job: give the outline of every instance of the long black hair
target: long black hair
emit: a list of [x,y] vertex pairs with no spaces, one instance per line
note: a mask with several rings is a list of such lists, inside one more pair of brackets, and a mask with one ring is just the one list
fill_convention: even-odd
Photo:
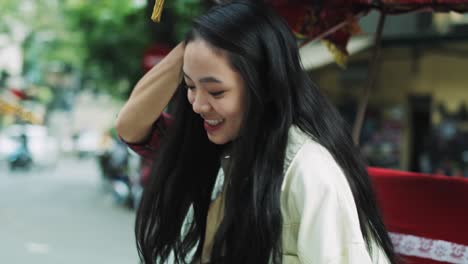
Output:
[[[245,107],[239,137],[232,144],[232,162],[226,194],[224,218],[216,233],[211,257],[212,263],[281,263],[282,252],[281,243],[282,219],[280,207],[280,195],[283,178],[283,168],[289,127],[296,125],[328,150],[344,171],[352,191],[357,207],[362,233],[370,249],[372,240],[384,250],[391,263],[394,263],[393,248],[379,213],[364,162],[352,141],[348,127],[336,110],[313,83],[301,65],[296,42],[292,33],[284,21],[271,10],[259,2],[234,1],[216,6],[207,13],[194,20],[192,30],[187,34],[186,44],[198,38],[225,52],[232,68],[242,76],[245,89]],[[212,190],[220,164],[220,156],[223,147],[210,142],[203,128],[203,119],[192,110],[183,88],[179,88],[174,96],[175,110],[173,123],[167,130],[148,186],[145,191],[137,213],[136,228],[137,245],[141,260],[145,263],[165,263],[173,253],[174,263],[185,263],[192,249],[199,258],[203,247],[207,214]],[[194,218],[184,226],[184,218],[192,205]]]

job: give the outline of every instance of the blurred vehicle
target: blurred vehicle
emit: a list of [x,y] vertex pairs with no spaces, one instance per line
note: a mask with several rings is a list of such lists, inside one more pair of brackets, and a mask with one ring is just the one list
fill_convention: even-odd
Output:
[[39,167],[44,167],[55,166],[58,159],[60,150],[58,140],[48,134],[47,127],[40,125],[32,125],[28,124],[24,125],[20,124],[16,124],[7,127],[2,131],[0,133],[0,160],[6,161],[8,157],[12,157],[21,147],[21,138],[23,134],[27,139],[27,146],[31,156],[32,162]]
[[150,160],[146,160],[129,148],[128,149],[130,154],[129,159],[129,178],[131,199],[133,209],[137,209],[139,205],[144,189],[149,179],[149,175],[151,171],[151,167],[152,161]]
[[140,199],[142,191],[140,169],[140,157],[128,148],[127,145],[114,137],[110,137],[111,143],[107,145],[108,146],[97,153],[96,157],[100,168],[105,190],[106,190],[111,192],[117,204],[124,205],[131,208],[136,208]]

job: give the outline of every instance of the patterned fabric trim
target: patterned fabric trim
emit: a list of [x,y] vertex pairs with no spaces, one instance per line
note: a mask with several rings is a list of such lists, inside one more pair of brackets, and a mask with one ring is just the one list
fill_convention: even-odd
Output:
[[468,264],[468,246],[441,240],[437,240],[405,234],[391,232],[390,236],[396,252],[403,255],[419,257],[438,261],[459,264]]

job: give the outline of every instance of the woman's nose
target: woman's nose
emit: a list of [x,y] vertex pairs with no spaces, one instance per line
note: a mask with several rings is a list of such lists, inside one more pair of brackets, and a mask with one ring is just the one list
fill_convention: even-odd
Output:
[[192,105],[194,113],[195,112],[199,114],[209,112],[211,108],[207,99],[205,95],[201,92],[199,92],[197,91],[195,95],[194,93],[194,99]]

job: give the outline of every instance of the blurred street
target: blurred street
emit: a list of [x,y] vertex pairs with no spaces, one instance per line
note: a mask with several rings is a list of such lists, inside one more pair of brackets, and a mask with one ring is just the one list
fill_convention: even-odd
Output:
[[0,169],[0,191],[1,195],[0,204],[0,263],[26,264],[31,263],[39,264],[108,263],[118,264],[137,263],[137,256],[133,232],[134,212],[115,203],[110,194],[103,191],[103,186],[95,159],[81,159],[66,157],[57,162],[56,168],[45,168],[38,171],[34,168],[28,172],[15,171],[11,173],[2,162]]

